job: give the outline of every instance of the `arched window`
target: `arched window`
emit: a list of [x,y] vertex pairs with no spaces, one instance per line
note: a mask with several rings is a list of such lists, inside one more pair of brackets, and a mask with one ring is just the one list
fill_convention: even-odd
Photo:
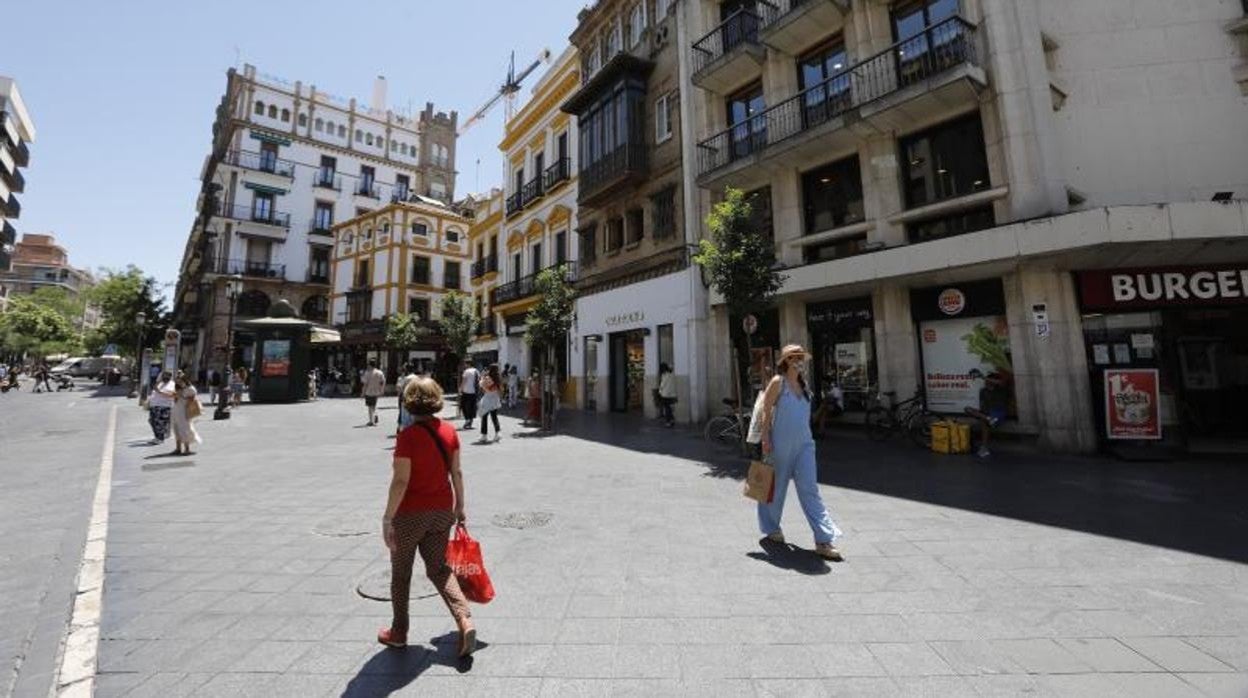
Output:
[[365,140],[366,144],[370,146],[373,145],[373,136],[370,132],[365,135]]
[[382,225],[382,233],[387,235],[390,233],[391,227],[389,222],[384,222]]
[[344,125],[338,125],[338,137],[342,138],[346,138],[346,129]]
[[263,102],[259,100],[255,101],[254,113],[257,115],[264,115],[265,111],[265,106]]
[[306,114],[302,113],[298,115],[298,125],[301,127],[306,127],[308,122],[308,118]]
[[324,296],[317,295],[307,298],[302,305],[301,310],[301,314],[305,319],[313,321],[324,322],[328,321],[328,299]]
[[355,134],[355,140],[357,143],[363,141],[363,133],[361,129],[356,129]]
[[237,301],[237,313],[242,316],[261,317],[267,314],[270,304],[270,300],[267,294],[262,291],[256,289],[252,289],[241,294]]
[[323,119],[317,118],[314,123],[314,127],[317,132],[323,132],[325,123]]
[[278,108],[274,105],[269,105],[268,110],[268,117],[276,119],[278,116]]
[[331,121],[326,121],[326,130],[329,135],[334,135],[335,131],[335,124]]
[[367,243],[371,242],[372,238],[372,228],[365,228],[361,236],[361,243]]
[[291,117],[291,113],[289,109],[282,109],[280,119],[284,122],[289,122]]

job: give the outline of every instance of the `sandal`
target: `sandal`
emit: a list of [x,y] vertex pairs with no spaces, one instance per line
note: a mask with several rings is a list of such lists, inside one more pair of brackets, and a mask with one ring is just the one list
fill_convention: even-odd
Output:
[[815,551],[816,555],[828,561],[840,562],[845,559],[839,550],[829,543],[816,544]]
[[407,646],[406,637],[406,633],[397,633],[388,627],[379,631],[377,635],[377,641],[382,644],[392,648],[404,648]]
[[461,632],[459,658],[464,658],[473,654],[477,648],[476,632],[475,628],[471,628],[466,631]]

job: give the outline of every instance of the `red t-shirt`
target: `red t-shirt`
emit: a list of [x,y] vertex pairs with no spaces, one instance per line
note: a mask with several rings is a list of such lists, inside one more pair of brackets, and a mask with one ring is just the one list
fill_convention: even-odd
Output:
[[454,498],[449,473],[450,464],[444,460],[430,433],[431,428],[442,443],[448,458],[453,458],[460,447],[458,436],[453,424],[435,418],[424,423],[427,427],[418,422],[406,427],[397,435],[394,458],[409,458],[411,465],[410,476],[406,492],[398,508],[398,514],[422,511],[448,511],[453,508]]

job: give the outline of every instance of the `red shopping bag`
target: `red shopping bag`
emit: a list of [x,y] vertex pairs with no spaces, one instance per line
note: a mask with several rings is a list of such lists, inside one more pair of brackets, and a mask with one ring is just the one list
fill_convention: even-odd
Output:
[[463,593],[467,600],[481,604],[486,604],[494,598],[495,594],[491,581],[485,568],[479,543],[470,536],[465,526],[461,523],[456,526],[455,532],[447,547],[446,560],[457,579]]

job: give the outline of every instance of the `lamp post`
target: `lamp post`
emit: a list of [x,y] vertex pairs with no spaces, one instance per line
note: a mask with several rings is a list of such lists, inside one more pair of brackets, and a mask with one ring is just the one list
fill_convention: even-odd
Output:
[[141,311],[135,315],[136,331],[136,347],[134,375],[128,395],[128,398],[137,398],[139,395],[139,385],[141,377],[142,365],[141,366],[144,329],[146,321],[146,314]]
[[214,420],[230,419],[228,404],[230,399],[229,378],[230,374],[233,348],[233,327],[235,318],[236,302],[242,291],[243,284],[241,275],[236,274],[229,277],[225,283],[225,294],[229,307],[229,318],[227,328],[226,354],[224,364],[225,370],[222,379],[216,409],[213,416]]

